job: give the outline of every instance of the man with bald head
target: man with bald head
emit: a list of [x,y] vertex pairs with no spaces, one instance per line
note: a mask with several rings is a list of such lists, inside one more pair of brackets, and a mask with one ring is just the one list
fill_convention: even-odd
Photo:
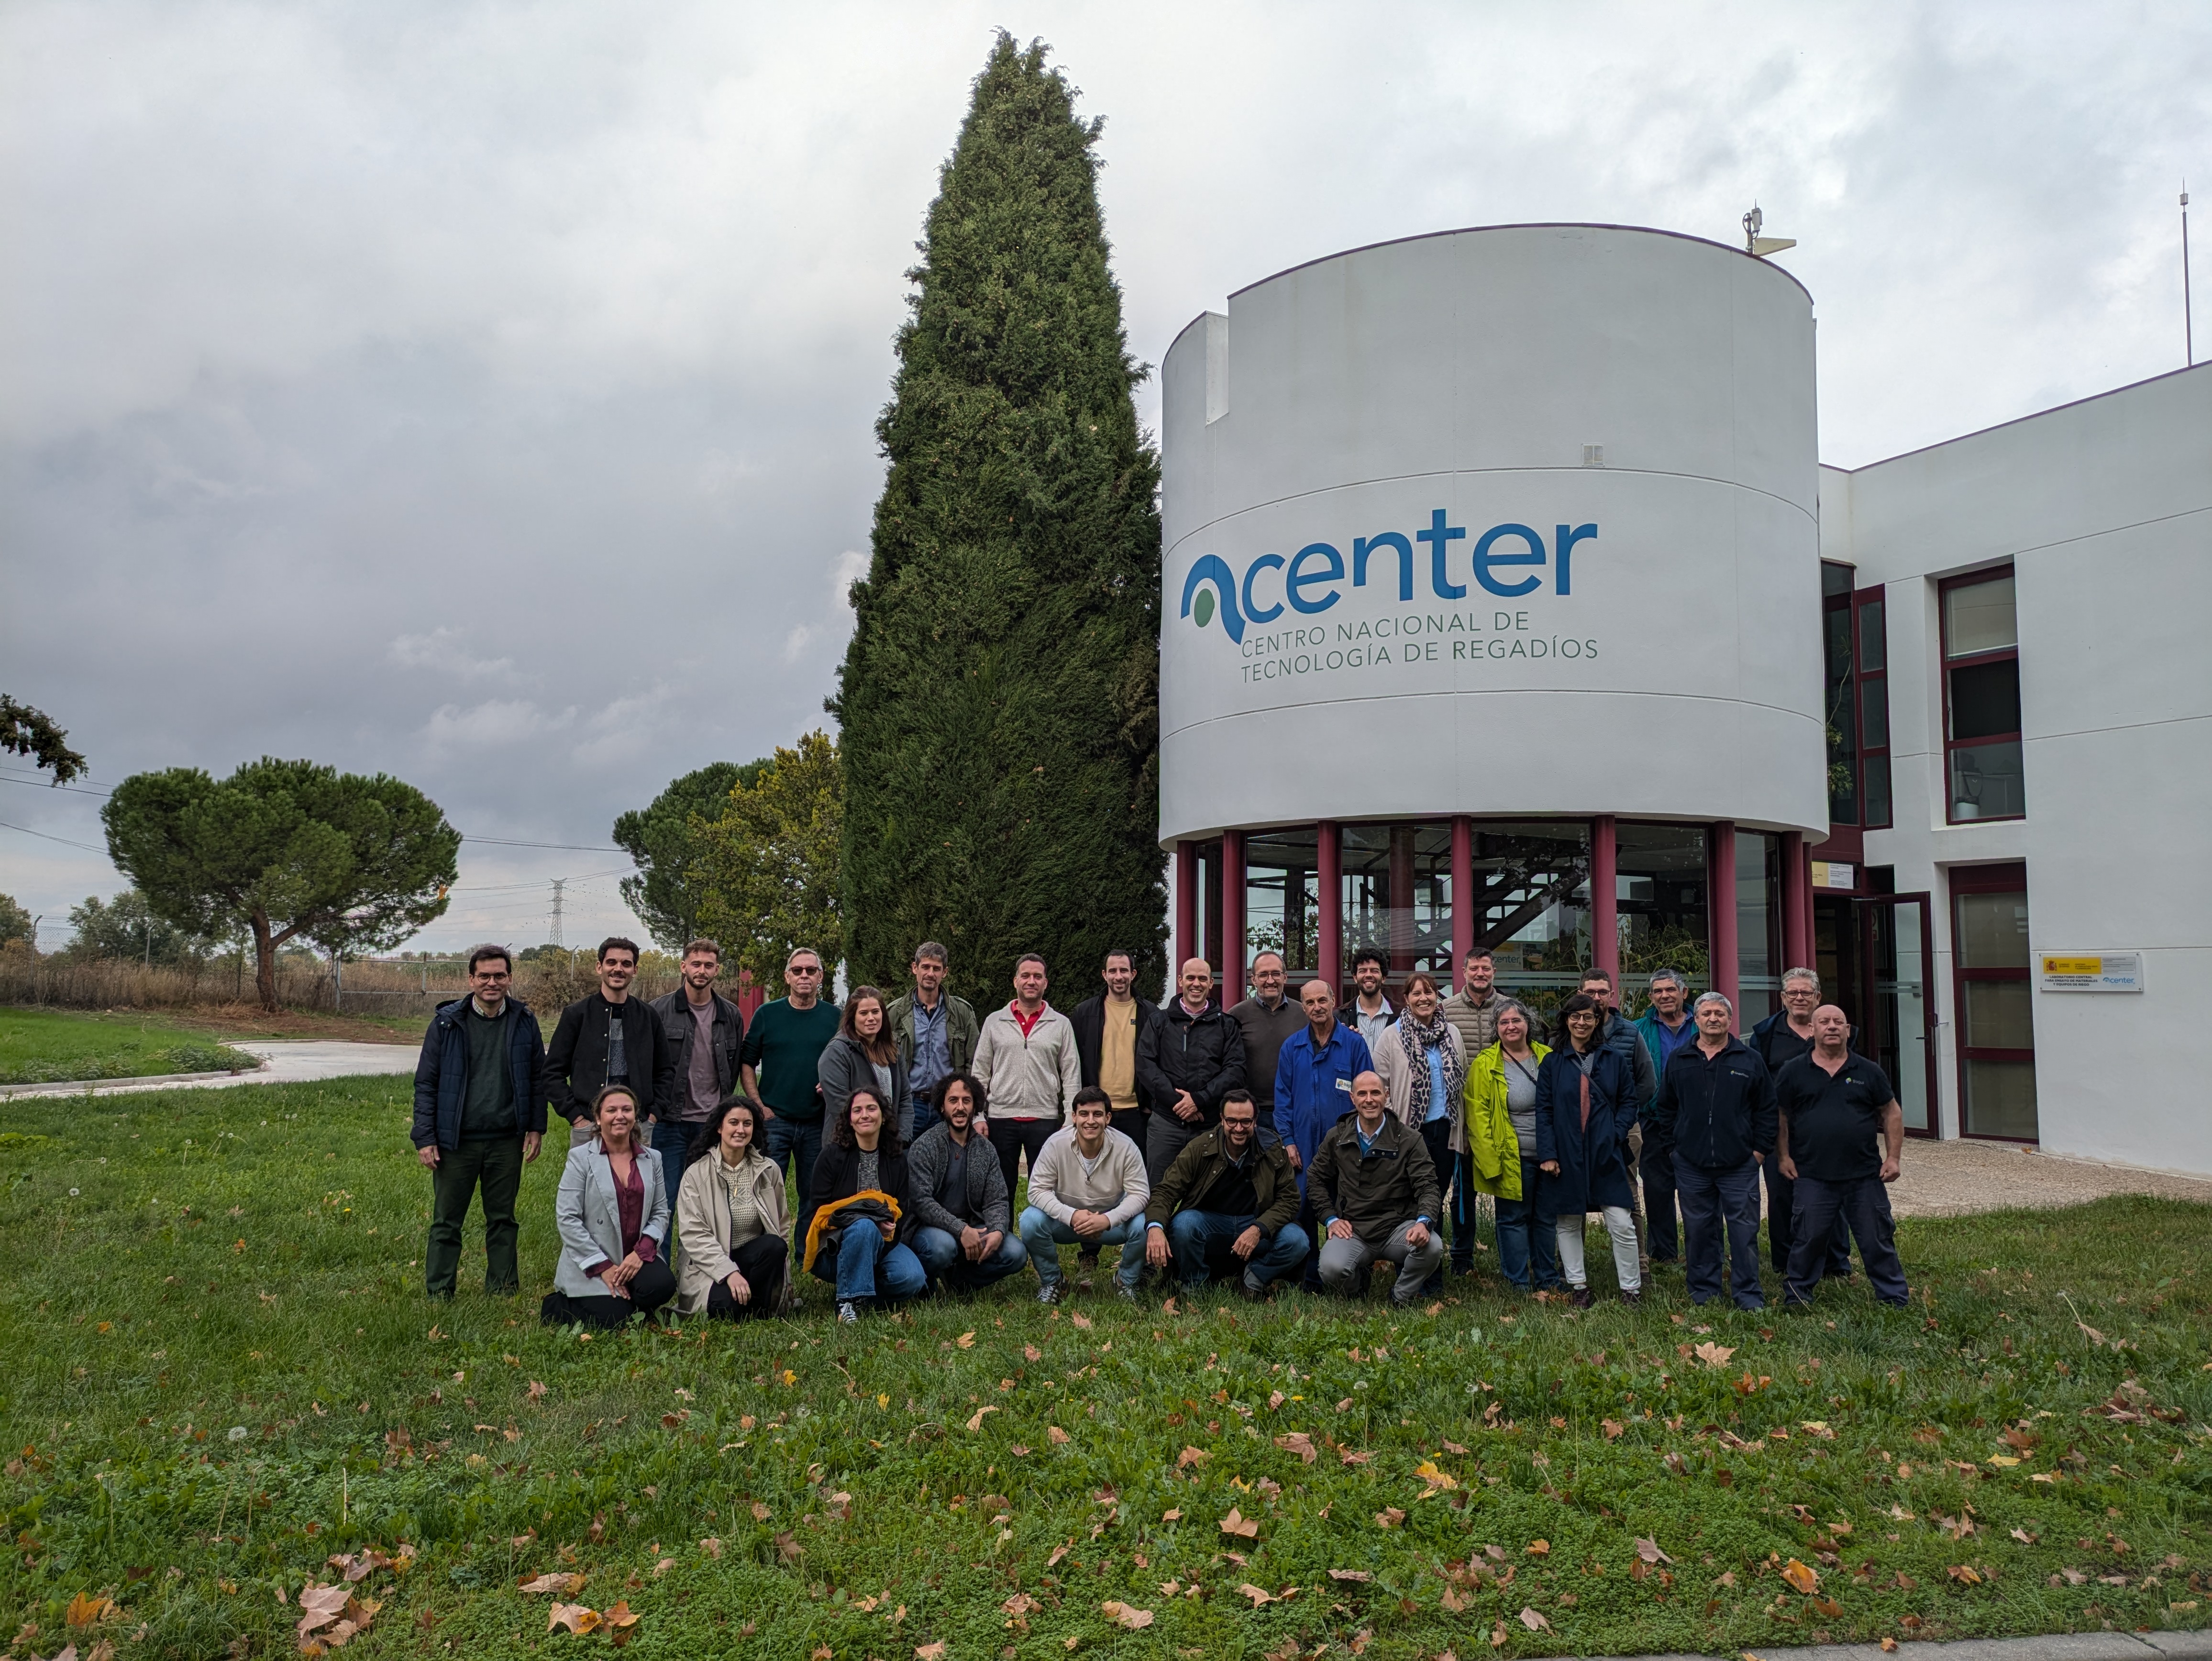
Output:
[[1340,1294],[1356,1294],[1370,1265],[1379,1257],[1401,1265],[1391,1300],[1397,1308],[1407,1308],[1420,1294],[1424,1281],[1443,1261],[1443,1246],[1435,1232],[1441,1196],[1436,1171],[1424,1138],[1387,1110],[1389,1090],[1376,1072],[1364,1069],[1352,1082],[1352,1114],[1339,1121],[1322,1140],[1310,1164],[1307,1188],[1309,1203],[1324,1227],[1318,1273],[1324,1289]]
[[1181,965],[1176,996],[1168,1003],[1163,1018],[1139,1036],[1137,1065],[1139,1088],[1153,1104],[1146,1150],[1148,1177],[1156,1189],[1185,1144],[1218,1123],[1224,1097],[1246,1085],[1243,1040],[1238,1025],[1212,1001],[1212,970],[1205,959],[1193,958]]
[[[1334,989],[1325,980],[1308,981],[1298,991],[1304,1025],[1280,1045],[1273,1078],[1273,1127],[1304,1193],[1305,1172],[1322,1137],[1352,1110],[1352,1080],[1375,1065],[1367,1043],[1357,1029],[1339,1020]],[[1306,1290],[1321,1291],[1318,1234],[1309,1198],[1297,1220],[1315,1245],[1306,1267]]]
[[1850,1023],[1842,1007],[1825,1003],[1813,1011],[1811,1049],[1783,1066],[1775,1082],[1780,1119],[1776,1156],[1784,1173],[1794,1184],[1795,1229],[1784,1288],[1785,1305],[1808,1305],[1828,1262],[1838,1218],[1848,1223],[1878,1302],[1904,1308],[1910,1292],[1894,1244],[1894,1220],[1885,1187],[1899,1175],[1903,1140],[1902,1110],[1889,1078],[1877,1064],[1849,1049]]

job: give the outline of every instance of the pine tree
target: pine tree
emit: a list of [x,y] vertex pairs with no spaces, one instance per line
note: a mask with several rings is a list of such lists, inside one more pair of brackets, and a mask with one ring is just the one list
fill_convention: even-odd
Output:
[[877,429],[890,467],[874,520],[871,570],[852,592],[857,622],[836,699],[846,795],[842,863],[849,979],[896,986],[922,939],[945,941],[958,985],[984,1002],[1005,994],[1020,952],[1044,954],[1064,1006],[1090,994],[1108,948],[1133,952],[1142,986],[1158,992],[1164,973],[1164,865],[1158,844],[1158,457],[1137,423],[1132,392],[1146,371],[1128,355],[1096,189],[1100,121],[1076,119],[1073,90],[1037,42],[1023,50],[1002,32],[981,73],[928,218],[890,401]]

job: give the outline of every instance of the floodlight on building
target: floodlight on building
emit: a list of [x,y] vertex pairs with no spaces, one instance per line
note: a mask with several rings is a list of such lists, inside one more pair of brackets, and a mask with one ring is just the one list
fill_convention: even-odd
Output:
[[1753,209],[1743,216],[1742,223],[1745,230],[1747,252],[1754,257],[1762,259],[1796,246],[1796,239],[1768,238],[1758,234],[1763,226],[1763,213],[1755,203]]

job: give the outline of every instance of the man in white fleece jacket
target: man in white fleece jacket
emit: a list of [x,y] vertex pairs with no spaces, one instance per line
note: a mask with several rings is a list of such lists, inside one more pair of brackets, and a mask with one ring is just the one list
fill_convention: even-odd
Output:
[[1077,1244],[1089,1259],[1103,1245],[1122,1245],[1115,1288],[1123,1299],[1133,1302],[1146,1259],[1128,1241],[1142,1238],[1150,1189],[1142,1155],[1129,1138],[1110,1129],[1111,1101],[1104,1089],[1088,1086],[1074,1095],[1071,1124],[1049,1136],[1030,1167],[1026,1205],[1018,1221],[1018,1232],[1039,1276],[1038,1302],[1057,1303],[1062,1283],[1057,1247]]

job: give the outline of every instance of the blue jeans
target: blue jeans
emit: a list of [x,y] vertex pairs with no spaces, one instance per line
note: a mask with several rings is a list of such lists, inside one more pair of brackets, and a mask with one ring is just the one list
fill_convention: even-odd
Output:
[[843,1226],[834,1250],[826,1247],[817,1257],[811,1272],[818,1278],[835,1282],[838,1302],[909,1299],[920,1296],[927,1287],[927,1276],[919,1258],[906,1244],[886,1242],[874,1221],[860,1218]]
[[[1256,1218],[1188,1210],[1176,1214],[1166,1226],[1182,1283],[1193,1290],[1206,1285],[1217,1268],[1225,1275],[1238,1266],[1230,1246],[1236,1238],[1256,1224]],[[1242,1268],[1243,1276],[1262,1289],[1278,1278],[1304,1266],[1310,1244],[1305,1231],[1293,1222],[1280,1229],[1271,1240],[1264,1238]]]
[[650,1146],[659,1154],[665,1189],[672,1208],[687,1162],[687,1151],[691,1134],[698,1127],[672,1119],[655,1119],[651,1129]]
[[1735,1168],[1712,1171],[1680,1159],[1674,1164],[1674,1176],[1682,1217],[1686,1280],[1692,1305],[1701,1305],[1721,1294],[1723,1226],[1732,1295],[1738,1307],[1753,1310],[1765,1307],[1760,1283],[1757,1237],[1759,1212],[1760,1166],[1748,1157]]
[[1496,1198],[1496,1221],[1501,1273],[1522,1291],[1564,1289],[1565,1284],[1557,1267],[1556,1218],[1536,1212],[1534,1196],[1539,1175],[1538,1161],[1525,1157],[1521,1159],[1522,1199]]
[[794,1243],[802,1256],[807,1232],[816,1208],[811,1200],[815,1170],[822,1151],[823,1128],[822,1119],[796,1120],[779,1115],[767,1123],[767,1153],[787,1176],[795,1163],[798,1203]]
[[916,1229],[912,1248],[933,1284],[946,1283],[976,1287],[987,1287],[1020,1270],[1029,1260],[1024,1242],[1011,1235],[1003,1239],[995,1253],[980,1262],[970,1262],[963,1250],[958,1237],[940,1228],[923,1225]]
[[1835,1239],[1845,1222],[1858,1242],[1861,1258],[1877,1299],[1887,1305],[1904,1307],[1910,1293],[1894,1241],[1895,1225],[1885,1185],[1877,1176],[1838,1183],[1800,1175],[1794,1185],[1796,1229],[1784,1293],[1786,1304],[1808,1302],[1825,1270],[1829,1271]]
[[1134,1290],[1146,1267],[1143,1244],[1146,1229],[1145,1214],[1141,1211],[1127,1221],[1085,1239],[1069,1226],[1055,1221],[1036,1207],[1028,1207],[1019,1214],[1018,1229],[1021,1242],[1036,1267],[1041,1287],[1058,1285],[1061,1278],[1057,1250],[1062,1244],[1078,1244],[1087,1250],[1109,1245],[1122,1247],[1115,1277],[1121,1286]]

